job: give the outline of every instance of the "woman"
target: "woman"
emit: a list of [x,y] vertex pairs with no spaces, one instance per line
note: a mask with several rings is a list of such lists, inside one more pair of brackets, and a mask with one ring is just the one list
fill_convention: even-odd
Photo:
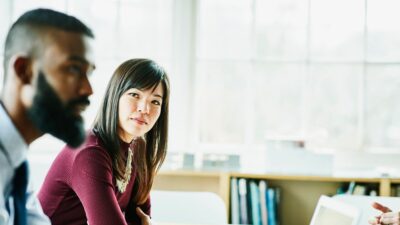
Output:
[[161,165],[166,155],[168,127],[169,80],[164,70],[153,61],[146,59],[133,59],[125,62],[116,69],[109,83],[101,106],[93,126],[84,144],[77,149],[66,146],[55,159],[46,177],[38,196],[44,211],[53,224],[64,224],[68,225],[77,224],[103,225],[136,224],[150,224],[150,201],[149,194],[155,174]]

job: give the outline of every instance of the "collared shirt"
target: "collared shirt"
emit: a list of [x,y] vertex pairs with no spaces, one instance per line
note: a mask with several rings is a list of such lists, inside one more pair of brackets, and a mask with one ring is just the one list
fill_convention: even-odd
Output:
[[[12,181],[15,173],[15,169],[23,163],[27,158],[27,154],[28,146],[14,125],[10,117],[0,102],[0,225],[13,225],[14,221],[14,215],[13,200],[11,195],[12,187]],[[26,206],[28,215],[27,220],[29,225],[49,225],[50,222],[43,212],[39,202],[32,188],[33,184],[29,184],[27,194],[27,202]]]

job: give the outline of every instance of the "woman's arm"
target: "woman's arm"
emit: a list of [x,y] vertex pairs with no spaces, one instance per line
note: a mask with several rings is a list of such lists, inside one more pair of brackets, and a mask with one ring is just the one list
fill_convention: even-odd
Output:
[[120,208],[113,189],[111,159],[105,151],[101,149],[93,147],[93,148],[82,150],[75,159],[72,172],[73,172],[71,184],[73,189],[76,193],[83,205],[89,225],[107,225],[111,224],[116,225],[126,225],[123,213]]
[[150,217],[151,219],[151,201],[150,196],[146,201],[146,202],[140,205],[137,205],[132,199],[130,202],[127,208],[125,218],[126,216],[126,221],[127,221],[129,225],[143,224],[140,216],[138,215],[137,210],[136,208],[139,207],[143,213]]
[[136,210],[136,212],[139,217],[141,221],[141,225],[152,225],[151,219],[150,216],[143,212],[141,208],[139,207],[137,207]]

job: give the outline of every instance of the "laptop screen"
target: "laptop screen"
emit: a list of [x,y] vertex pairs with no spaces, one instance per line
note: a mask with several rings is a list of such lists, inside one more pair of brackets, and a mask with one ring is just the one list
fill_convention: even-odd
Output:
[[360,214],[358,209],[352,206],[334,199],[325,196],[321,196],[319,200],[316,208],[310,225],[353,225],[357,224],[358,219]]
[[315,225],[339,225],[337,224],[344,225],[352,225],[353,223],[354,218],[348,215],[344,215],[344,214],[333,209],[332,209],[322,206],[316,216],[315,221]]

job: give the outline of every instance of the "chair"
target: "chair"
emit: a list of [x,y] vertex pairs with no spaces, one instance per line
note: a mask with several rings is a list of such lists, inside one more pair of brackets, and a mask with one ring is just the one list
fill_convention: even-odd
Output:
[[400,197],[390,197],[368,196],[345,195],[337,195],[333,197],[336,199],[357,207],[361,210],[361,215],[360,220],[358,224],[360,225],[364,225],[369,224],[368,220],[380,214],[380,212],[376,210],[371,206],[373,202],[377,202],[382,204],[388,207],[394,211],[400,211]]
[[208,192],[197,192],[165,191],[153,190],[151,193],[151,211],[152,219],[157,222],[170,223],[193,224],[215,225],[216,224],[227,224],[227,212],[226,207],[222,199],[214,193]]

